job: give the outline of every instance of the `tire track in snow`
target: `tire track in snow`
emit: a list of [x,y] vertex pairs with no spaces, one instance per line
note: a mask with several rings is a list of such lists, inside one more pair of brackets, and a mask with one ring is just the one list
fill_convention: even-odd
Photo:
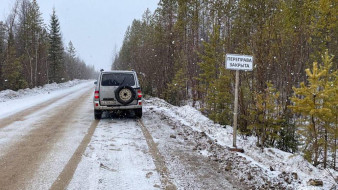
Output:
[[126,190],[131,189],[148,190],[152,189],[156,190],[162,187],[159,173],[157,172],[156,167],[145,138],[143,134],[140,126],[134,117],[103,117],[99,123],[87,148],[74,174],[73,178],[67,187],[68,190],[89,189],[120,189]]
[[161,182],[164,187],[165,190],[176,190],[177,188],[170,180],[169,175],[169,171],[166,166],[163,156],[160,153],[155,142],[154,141],[151,135],[143,123],[142,120],[138,120],[138,122],[140,126],[149,148],[149,150],[152,156],[157,170],[160,175],[161,179]]
[[81,104],[92,96],[92,89],[84,91],[76,100],[71,100],[66,104],[54,110],[50,116],[40,122],[34,124],[34,129],[28,134],[22,137],[20,141],[12,146],[10,151],[7,152],[4,156],[0,158],[0,166],[1,170],[0,175],[0,189],[24,189],[27,184],[32,178],[34,173],[56,142],[61,139],[65,128],[71,125],[72,117],[73,115]]
[[[56,97],[46,101],[38,105],[33,106],[24,110],[4,118],[0,119],[0,128],[4,128],[9,125],[17,121],[23,121],[25,117],[43,108],[55,103],[65,97],[65,95],[60,95]],[[72,93],[79,90],[77,89],[73,90],[68,93]]]
[[81,160],[82,156],[91,140],[92,137],[99,122],[98,120],[94,120],[91,125],[86,135],[83,139],[81,143],[78,147],[77,149],[60,174],[57,179],[53,184],[50,189],[51,190],[66,189],[72,178],[78,165]]

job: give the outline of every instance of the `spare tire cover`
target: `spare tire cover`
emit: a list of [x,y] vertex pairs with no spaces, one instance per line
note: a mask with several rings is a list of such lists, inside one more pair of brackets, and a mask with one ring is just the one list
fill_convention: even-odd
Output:
[[115,91],[115,97],[118,102],[124,105],[126,105],[130,103],[135,99],[136,93],[135,91],[132,87],[128,86],[119,86]]

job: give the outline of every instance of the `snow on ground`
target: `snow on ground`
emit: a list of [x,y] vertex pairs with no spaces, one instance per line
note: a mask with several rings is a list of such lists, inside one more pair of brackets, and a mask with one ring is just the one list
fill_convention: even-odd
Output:
[[5,102],[9,100],[17,99],[23,97],[29,96],[37,94],[44,94],[48,93],[52,91],[58,90],[64,88],[68,88],[79,84],[85,82],[87,82],[87,80],[80,80],[76,79],[74,80],[63,83],[56,84],[58,83],[47,84],[42,87],[41,86],[30,89],[29,88],[23,89],[21,89],[17,91],[10,90],[6,90],[0,91],[0,102]]
[[[19,98],[0,103],[0,107],[3,107],[3,104],[8,104],[8,108],[0,110],[0,119],[20,111],[20,110],[36,105],[35,102],[42,101],[46,101],[55,97],[62,96],[70,92],[73,92],[66,97],[68,98],[61,99],[54,103],[42,108],[35,112],[29,115],[22,118],[22,121],[17,121],[13,124],[10,125],[5,128],[3,133],[0,133],[0,145],[13,144],[21,139],[17,137],[19,137],[29,133],[30,131],[34,130],[34,125],[32,128],[32,123],[37,123],[42,119],[40,118],[45,118],[52,113],[52,111],[63,105],[67,104],[71,100],[75,99],[83,92],[88,90],[88,82],[85,82],[73,87],[68,89],[62,88],[54,88],[54,91],[50,91],[50,93],[44,93],[46,94],[38,93],[40,97],[35,97],[38,95],[26,93],[26,95]],[[0,150],[0,156],[6,154],[4,153],[12,147],[7,146],[3,146],[6,148]],[[64,86],[64,84],[60,84],[59,87]],[[20,130],[17,128],[20,127]]]
[[159,189],[161,186],[161,182],[152,158],[149,152],[147,144],[140,128],[134,119],[117,119],[104,118],[100,122],[80,162],[72,180],[67,189],[137,189],[142,190]]
[[[232,166],[235,176],[241,180],[246,180],[246,183],[255,187],[272,187],[277,186],[289,189],[329,189],[337,187],[337,184],[333,178],[338,178],[338,172],[333,170],[322,170],[313,166],[305,160],[301,155],[288,153],[274,148],[265,148],[263,151],[255,146],[256,138],[252,137],[244,139],[239,136],[237,139],[237,146],[244,149],[246,153],[235,153],[237,156],[229,158],[229,151],[224,152],[224,155],[211,149],[216,149],[219,151],[226,150],[232,146],[232,127],[215,124],[193,107],[189,106],[178,107],[171,105],[163,100],[156,98],[152,98],[145,101],[145,112],[151,111],[161,115],[170,120],[172,124],[180,128],[184,128],[183,131],[189,128],[198,133],[205,135],[219,146],[224,148],[217,148],[217,146],[210,146],[202,145],[198,148],[201,154],[211,157],[216,160],[221,157],[229,159],[234,159],[241,164],[246,164],[247,168],[240,166]],[[321,179],[324,183],[324,187],[315,187],[308,184],[309,179]],[[199,139],[198,135],[194,137]],[[212,156],[209,155],[216,154]]]
[[[35,160],[42,160],[38,164],[36,170],[31,171],[31,179],[26,179],[30,182],[25,185],[25,189],[48,189],[52,183],[56,180],[61,171],[77,148],[91,123],[93,119],[92,108],[92,98],[88,93],[94,86],[93,81],[81,80],[77,80],[64,83],[47,85],[40,88],[20,90],[21,95],[16,92],[7,90],[0,92],[1,98],[0,106],[6,109],[0,109],[0,118],[11,119],[13,113],[17,118],[12,122],[0,129],[0,161],[7,153],[11,153],[24,139],[28,142],[35,137],[43,136],[45,134],[37,135],[37,132],[46,128],[52,130],[49,121],[55,121],[54,117],[61,121],[59,127],[64,129],[60,131],[56,130],[55,136],[51,135],[47,138],[45,143],[41,144],[37,143],[33,147],[40,147],[41,152],[35,152]],[[83,93],[88,96],[85,104],[80,104],[78,110],[68,115],[70,117],[62,118],[56,116],[60,111],[67,109],[67,105],[71,105],[72,102],[77,102]],[[20,114],[22,110],[28,113],[17,116],[16,113]],[[49,146],[48,151],[44,152],[44,145]],[[10,97],[10,94],[16,94],[16,97]],[[40,103],[45,106],[36,106]],[[67,122],[72,123],[70,128]],[[38,109],[32,109],[32,107],[38,107]],[[32,149],[27,145],[28,150]],[[27,112],[27,108],[32,111]]]
[[159,152],[165,161],[166,166],[169,172],[169,178],[178,190],[185,190],[206,189],[219,190],[244,189],[248,189],[248,185],[243,185],[229,173],[220,166],[221,164],[210,159],[207,157],[210,155],[208,151],[204,149],[199,152],[196,148],[199,143],[200,138],[198,136],[188,135],[183,131],[178,131],[181,127],[177,127],[170,122],[166,116],[156,113],[156,111],[151,110],[153,105],[146,103],[143,115],[142,120],[150,133],[154,141],[157,145]]
[[[72,124],[64,129],[63,134],[60,141],[54,143],[54,141],[49,154],[45,155],[44,162],[40,164],[38,169],[32,174],[33,176],[29,186],[24,189],[33,189],[37,190],[50,189],[50,185],[56,180],[72,156],[86,134],[91,123],[93,119],[92,108],[92,100],[91,98],[86,101],[86,104],[80,105],[80,109],[73,113],[71,118]],[[76,97],[76,94],[88,90],[88,87],[84,89],[77,91],[67,99],[70,101],[76,101],[76,99],[71,97],[71,96]],[[55,110],[64,105],[64,100],[62,100],[50,108]],[[44,115],[41,113],[40,117]],[[29,117],[33,117],[33,115]]]
[[32,89],[26,88],[28,89],[22,89],[17,91],[7,90],[0,91],[0,107],[6,109],[0,109],[0,119],[8,116],[12,114],[28,108],[35,105],[39,105],[41,103],[57,97],[62,95],[66,96],[74,92],[84,88],[88,83],[93,81],[83,80],[79,80],[75,79],[77,80],[70,81],[63,83],[55,84],[57,83],[47,84],[42,87],[36,87]]
[[[178,135],[183,135],[185,139],[196,141],[194,150],[199,152],[203,156],[224,165],[223,171],[227,171],[238,181],[255,189],[259,188],[310,189],[330,189],[338,186],[334,179],[338,177],[338,172],[333,170],[321,170],[313,166],[303,159],[301,155],[288,153],[274,148],[265,148],[263,151],[255,146],[256,138],[252,137],[244,139],[239,136],[237,140],[237,146],[244,149],[245,153],[230,152],[228,148],[232,147],[232,127],[215,124],[193,107],[189,106],[177,107],[169,104],[163,100],[156,98],[145,100],[144,110],[147,120],[154,113],[161,117],[154,117],[156,121],[151,121],[154,125],[163,121],[168,121],[173,128],[168,131],[178,131]],[[88,189],[101,189],[105,188],[112,189],[127,189],[156,189],[161,188],[160,176],[156,171],[152,158],[149,154],[147,145],[140,129],[135,122],[129,119],[118,123],[114,120],[109,119],[101,121],[82,159],[68,188],[73,189],[83,188]],[[16,92],[10,90],[0,91],[0,107],[6,109],[0,109],[0,119],[47,101],[55,99],[61,96],[68,96],[86,88],[93,81],[84,81],[77,80],[59,84],[49,84],[38,88],[20,90]],[[308,184],[309,179],[321,179],[324,183],[323,187],[313,187]],[[18,134],[14,133],[7,133],[7,137],[0,135],[0,145]],[[28,119],[28,123],[32,123],[35,116],[51,108],[47,107],[33,114]],[[184,183],[185,179],[173,179],[178,183]],[[169,168],[176,168],[175,163],[170,163]],[[60,105],[64,101],[58,101],[54,106]],[[191,178],[195,180],[196,174],[191,174]],[[12,130],[10,126],[3,130]],[[154,141],[160,142],[159,138]],[[92,114],[88,112],[87,117]],[[88,110],[91,104],[87,106]],[[25,131],[23,127],[21,132]]]

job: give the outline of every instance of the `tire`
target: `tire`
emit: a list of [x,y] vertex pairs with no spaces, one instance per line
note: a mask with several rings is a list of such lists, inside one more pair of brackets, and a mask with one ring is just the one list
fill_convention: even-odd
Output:
[[115,97],[117,101],[123,105],[126,105],[130,103],[135,99],[136,93],[136,92],[132,87],[128,86],[119,86],[115,91]]
[[137,117],[138,118],[142,118],[142,108],[139,108],[134,110],[136,118]]
[[94,116],[95,120],[100,120],[102,116],[102,112],[97,110],[94,110]]

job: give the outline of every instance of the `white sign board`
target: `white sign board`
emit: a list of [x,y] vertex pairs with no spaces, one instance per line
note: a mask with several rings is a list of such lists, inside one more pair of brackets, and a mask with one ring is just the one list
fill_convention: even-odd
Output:
[[226,69],[235,70],[241,70],[252,71],[253,69],[253,56],[245,55],[230,54],[226,54]]

